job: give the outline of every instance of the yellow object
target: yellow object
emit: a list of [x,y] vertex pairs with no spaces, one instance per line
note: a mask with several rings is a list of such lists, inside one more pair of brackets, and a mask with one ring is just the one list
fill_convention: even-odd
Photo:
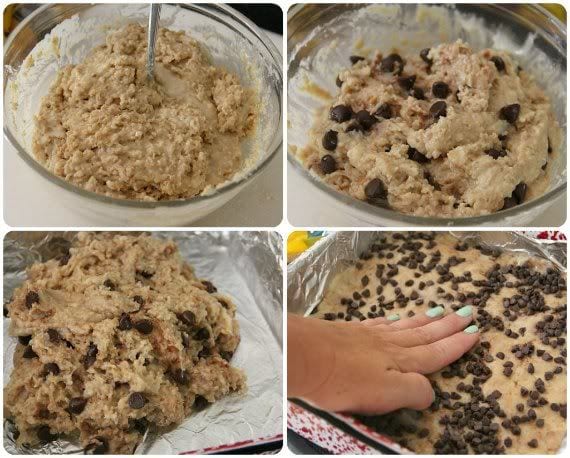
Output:
[[294,231],[289,234],[288,238],[287,247],[287,255],[298,255],[309,247],[308,241],[309,235],[308,231]]
[[563,5],[554,3],[552,4],[548,3],[550,4],[541,4],[541,6],[548,10],[550,12],[554,15],[560,20],[564,23],[566,23],[566,11]]

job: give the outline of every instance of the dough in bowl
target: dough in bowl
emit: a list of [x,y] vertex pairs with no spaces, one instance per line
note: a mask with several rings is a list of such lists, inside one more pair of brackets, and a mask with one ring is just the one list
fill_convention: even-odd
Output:
[[240,169],[242,162],[240,143],[253,131],[257,112],[256,97],[252,90],[243,88],[237,76],[221,68],[212,66],[202,45],[184,33],[163,28],[159,29],[156,47],[155,81],[148,82],[146,71],[146,29],[137,24],[131,24],[108,34],[105,44],[94,49],[83,62],[61,69],[47,95],[43,98],[36,120],[33,149],[36,159],[52,173],[84,189],[116,198],[156,201],[191,198],[228,180]]
[[297,152],[302,163],[337,190],[361,200],[411,215],[451,218],[484,215],[517,205],[542,194],[548,187],[549,163],[561,144],[561,131],[545,94],[529,73],[519,67],[507,52],[488,49],[476,52],[460,40],[402,56],[395,52],[384,54],[377,52],[370,58],[351,56],[351,67],[335,75],[339,92],[332,104],[319,114],[311,131],[308,145]]

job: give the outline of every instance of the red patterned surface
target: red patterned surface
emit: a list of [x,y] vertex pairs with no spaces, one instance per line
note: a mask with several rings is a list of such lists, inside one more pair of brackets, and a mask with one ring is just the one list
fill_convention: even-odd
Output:
[[566,236],[563,232],[557,231],[525,231],[525,234],[538,239],[543,240],[553,240],[551,241],[567,240]]
[[297,405],[288,401],[288,427],[299,435],[334,454],[350,454],[354,455],[369,454],[378,454],[378,451],[330,424],[325,420]]
[[280,434],[267,438],[258,438],[260,439],[242,441],[231,444],[228,444],[191,451],[187,451],[180,453],[183,455],[189,454],[198,455],[208,454],[221,453],[229,451],[234,451],[238,449],[246,447],[259,445],[263,444],[277,441],[282,440],[283,436],[282,434]]

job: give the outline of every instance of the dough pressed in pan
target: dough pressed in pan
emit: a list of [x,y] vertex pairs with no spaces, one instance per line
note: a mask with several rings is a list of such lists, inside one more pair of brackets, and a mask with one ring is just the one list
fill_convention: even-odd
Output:
[[335,189],[361,200],[408,214],[437,217],[462,217],[489,214],[535,198],[547,189],[551,164],[561,143],[561,131],[545,94],[528,72],[520,68],[507,52],[488,49],[476,52],[463,42],[458,41],[424,50],[415,55],[383,54],[376,52],[370,59],[352,55],[353,66],[330,78],[337,78],[338,93],[331,104],[317,115],[307,146],[296,152],[302,163]]
[[87,190],[117,198],[155,201],[189,198],[230,179],[242,166],[241,142],[253,129],[257,111],[253,90],[244,88],[236,75],[213,65],[201,44],[184,33],[160,27],[156,45],[155,80],[148,82],[146,70],[146,29],[137,24],[130,24],[107,35],[105,44],[96,48],[80,64],[67,66],[60,70],[47,95],[43,99],[36,119],[33,146],[35,158],[54,174]]
[[480,343],[455,363],[429,376],[437,397],[429,409],[421,412],[402,410],[382,416],[358,416],[361,421],[419,454],[557,454],[566,434],[567,345],[566,338],[566,276],[544,259],[462,242],[450,235],[410,232],[389,234],[373,243],[357,262],[335,277],[313,316],[330,320],[361,320],[398,314],[402,319],[424,313],[430,308],[441,304],[447,315],[465,305],[473,305],[475,321],[481,332]]
[[52,441],[61,435],[68,437],[79,436],[81,445],[88,452],[122,454],[132,453],[149,426],[165,427],[179,424],[190,414],[231,393],[246,390],[245,373],[229,364],[240,339],[234,303],[211,283],[196,277],[191,266],[182,260],[175,243],[147,236],[80,233],[67,254],[60,258],[31,265],[25,283],[16,290],[8,308],[10,316],[10,334],[19,340],[14,357],[14,368],[4,392],[5,415],[14,421],[18,434],[18,443],[33,446]]

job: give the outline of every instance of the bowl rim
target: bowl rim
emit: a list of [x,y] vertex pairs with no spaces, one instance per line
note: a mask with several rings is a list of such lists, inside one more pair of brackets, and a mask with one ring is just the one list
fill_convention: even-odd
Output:
[[[354,207],[359,211],[374,219],[381,218],[408,224],[412,226],[460,226],[464,227],[475,226],[492,223],[497,226],[502,226],[506,224],[506,219],[525,212],[544,203],[553,201],[567,190],[567,180],[563,183],[532,200],[508,209],[484,215],[450,218],[442,218],[430,216],[412,215],[377,206],[338,191],[326,183],[303,165],[288,144],[287,149],[287,160],[294,167],[295,171],[308,178],[308,182],[334,199],[339,203],[348,206]],[[525,4],[523,6],[533,9],[558,28],[565,38],[567,34],[566,25],[541,5]],[[289,9],[287,17],[288,21],[304,9],[304,4],[296,4]],[[490,6],[508,11],[502,4],[488,4]],[[287,55],[288,62],[291,57]],[[370,223],[370,219],[364,221]],[[565,221],[560,224],[564,225]]]
[[[184,199],[149,201],[117,198],[87,190],[64,179],[52,173],[27,153],[14,136],[5,121],[3,128],[5,137],[15,149],[20,157],[39,175],[70,193],[106,204],[112,204],[124,207],[148,209],[171,207],[182,207],[197,202],[204,202],[216,198],[250,182],[253,178],[261,173],[282,148],[283,144],[282,124],[283,120],[283,78],[282,55],[273,42],[264,32],[245,16],[229,6],[224,4],[173,4],[203,15],[208,14],[208,10],[213,10],[239,22],[254,36],[270,55],[271,63],[277,71],[278,79],[281,85],[278,95],[279,103],[279,116],[277,132],[281,132],[280,138],[274,137],[272,141],[275,145],[269,154],[238,180],[223,184],[216,188],[213,192]],[[48,3],[39,7],[24,19],[11,33],[4,45],[4,57],[19,33],[25,27],[37,16],[53,5]],[[3,90],[4,95],[7,85]],[[87,8],[92,4],[86,4]],[[6,100],[4,96],[4,104],[6,104]]]

